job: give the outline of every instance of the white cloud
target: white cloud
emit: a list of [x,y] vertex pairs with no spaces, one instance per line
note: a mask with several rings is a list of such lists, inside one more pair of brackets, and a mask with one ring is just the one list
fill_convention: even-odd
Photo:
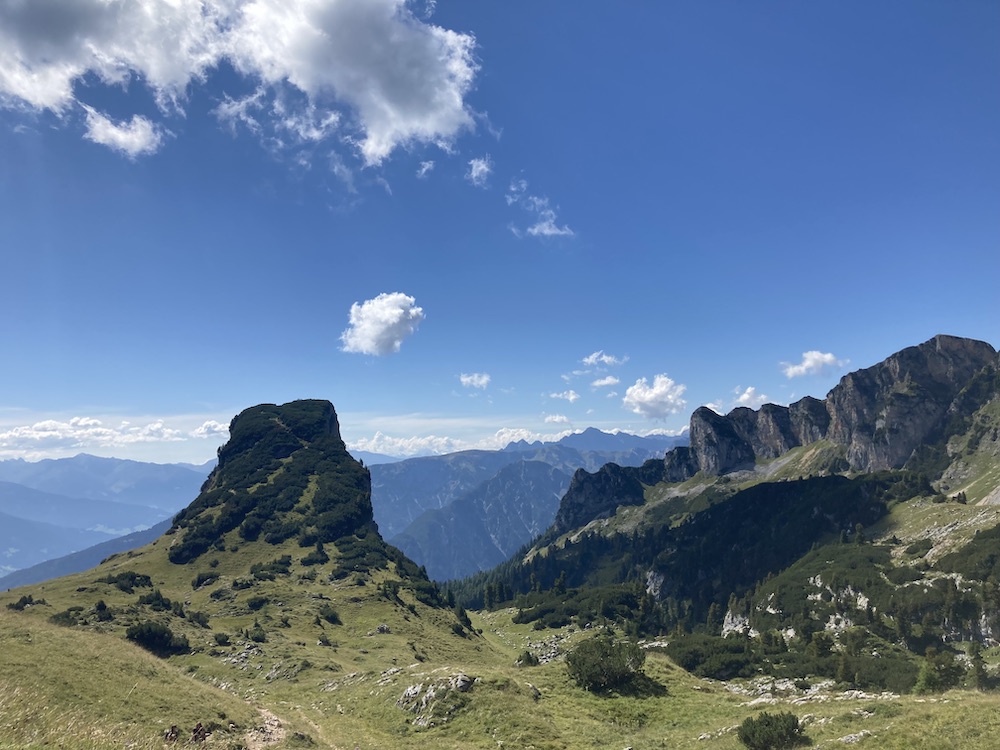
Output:
[[609,376],[595,380],[591,384],[592,387],[598,388],[616,385],[620,383],[620,379],[614,376]]
[[807,375],[817,375],[828,369],[842,367],[848,364],[848,360],[839,360],[831,353],[825,353],[815,350],[803,352],[801,363],[797,364],[782,362],[784,375],[789,379]]
[[686,403],[682,396],[686,389],[685,385],[676,383],[665,374],[656,374],[651,386],[646,378],[641,378],[626,390],[626,394],[623,398],[623,405],[633,412],[648,418],[656,418],[661,419],[678,412],[685,407]]
[[488,154],[484,157],[471,159],[468,163],[469,167],[466,176],[467,180],[477,187],[484,188],[493,169],[493,164],[490,156]]
[[347,441],[348,450],[362,450],[400,457],[441,454],[473,449],[484,450],[500,450],[512,442],[523,440],[530,443],[535,441],[554,442],[572,433],[572,430],[546,434],[522,428],[503,428],[487,436],[472,440],[465,440],[433,435],[404,438],[389,436],[377,431],[371,438],[362,438]]
[[123,154],[133,160],[139,156],[155,153],[163,142],[163,134],[150,120],[138,115],[133,115],[130,122],[114,123],[108,117],[85,105],[87,131],[84,137],[93,142],[106,146]]
[[434,168],[436,163],[432,160],[428,160],[421,162],[416,173],[417,178],[424,179]]
[[628,356],[620,358],[607,354],[603,350],[599,350],[586,357],[581,360],[585,365],[590,366],[600,365],[611,366],[621,365],[628,361]]
[[346,443],[349,450],[360,450],[394,456],[407,456],[430,455],[452,452],[465,449],[461,441],[446,437],[441,437],[432,435],[419,437],[399,438],[386,435],[381,432],[377,432],[370,438],[361,438]]
[[752,386],[742,390],[740,386],[736,388],[734,392],[738,394],[735,401],[736,405],[752,408],[756,408],[768,402],[768,398],[766,394],[761,394],[757,393],[756,388]]
[[545,416],[544,421],[547,424],[568,424],[571,422],[567,416],[558,414],[552,414]]
[[550,398],[566,400],[572,403],[579,399],[581,396],[572,389],[567,391],[556,393],[549,393]]
[[188,434],[192,437],[204,439],[213,438],[228,438],[229,432],[229,426],[214,420],[208,420]]
[[402,340],[413,334],[424,317],[423,309],[416,306],[414,298],[399,292],[381,294],[360,304],[355,302],[351,307],[349,317],[350,326],[340,336],[343,343],[342,349],[346,352],[379,355],[399,352]]
[[522,178],[511,182],[505,197],[508,206],[520,206],[529,216],[530,223],[525,229],[512,224],[509,228],[518,237],[522,237],[525,233],[530,236],[539,237],[571,237],[576,233],[567,225],[559,226],[555,210],[549,205],[549,198],[528,193],[528,182]]
[[[203,82],[225,61],[249,81],[257,81],[266,92],[234,107],[230,102],[219,109],[220,116],[232,116],[252,129],[285,129],[308,141],[327,137],[336,130],[342,141],[353,144],[365,165],[379,165],[398,147],[417,142],[447,147],[462,131],[474,127],[474,118],[464,101],[478,70],[474,37],[436,26],[414,15],[405,0],[129,0],[34,0],[0,3],[0,107],[51,111],[64,118],[94,90],[77,85],[86,78],[112,86],[149,88],[163,117],[181,117],[191,88]],[[126,118],[132,129],[143,128],[142,121]],[[118,142],[107,143],[122,151]]]
[[183,431],[166,426],[163,420],[157,420],[143,425],[133,426],[125,420],[117,426],[110,426],[98,419],[89,417],[73,417],[65,420],[51,419],[38,421],[30,425],[14,426],[0,432],[0,456],[34,457],[71,450],[81,450],[89,448],[112,448],[138,443],[168,442],[181,441],[185,438]]
[[491,379],[490,375],[486,373],[474,373],[466,374],[464,373],[459,376],[461,384],[466,388],[486,389]]

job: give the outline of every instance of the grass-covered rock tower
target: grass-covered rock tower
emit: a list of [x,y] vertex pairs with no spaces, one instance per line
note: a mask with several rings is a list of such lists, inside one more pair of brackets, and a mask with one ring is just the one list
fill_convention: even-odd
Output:
[[219,449],[219,462],[196,500],[176,517],[171,532],[176,535],[168,553],[171,563],[188,564],[212,549],[223,551],[230,535],[229,545],[259,540],[276,545],[295,537],[303,548],[339,541],[353,548],[373,536],[370,552],[378,553],[382,547],[372,516],[369,472],[346,452],[333,404],[324,400],[303,400],[281,405],[264,404],[245,410],[231,421],[229,442]]

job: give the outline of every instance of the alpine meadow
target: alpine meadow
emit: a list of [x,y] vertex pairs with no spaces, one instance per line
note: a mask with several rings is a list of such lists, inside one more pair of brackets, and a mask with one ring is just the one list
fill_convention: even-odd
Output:
[[635,3],[427,0],[0,0],[0,701],[0,750],[588,750],[962,749],[1000,747],[1000,2],[655,0]]

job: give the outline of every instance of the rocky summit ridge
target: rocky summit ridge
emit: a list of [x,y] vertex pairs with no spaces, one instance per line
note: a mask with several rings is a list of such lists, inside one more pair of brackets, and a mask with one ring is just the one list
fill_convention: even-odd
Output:
[[717,476],[756,468],[759,463],[775,459],[794,449],[824,441],[834,448],[828,470],[866,473],[905,468],[938,475],[948,466],[947,441],[967,427],[970,415],[999,392],[1000,356],[987,342],[939,334],[924,343],[901,350],[876,365],[847,374],[822,400],[807,396],[787,406],[767,403],[756,410],[740,406],[723,416],[705,406],[695,410],[690,419],[690,446],[672,448],[662,461],[649,461],[640,468],[606,467],[597,473],[577,472],[557,514],[555,529],[562,534],[595,518],[610,515],[618,505],[642,504],[644,496],[641,485],[686,481],[698,474]]

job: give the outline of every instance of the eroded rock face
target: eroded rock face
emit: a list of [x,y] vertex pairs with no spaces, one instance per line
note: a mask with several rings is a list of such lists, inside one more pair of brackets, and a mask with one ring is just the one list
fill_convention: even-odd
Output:
[[938,336],[924,344],[902,350],[878,365],[846,375],[827,397],[826,404],[830,417],[829,440],[847,446],[847,460],[853,469],[868,471],[902,467],[919,445],[933,441],[944,428],[943,419],[952,403],[977,372],[993,362],[997,354],[991,346],[983,342],[947,336]]
[[961,418],[998,395],[994,379],[982,374],[1000,369],[1000,358],[992,346],[984,342],[942,335],[894,354],[877,365],[845,375],[823,400],[806,397],[787,407],[768,403],[757,410],[738,408],[723,416],[704,406],[693,412],[690,422],[690,447],[673,448],[662,461],[648,462],[639,469],[627,469],[609,464],[593,475],[581,470],[575,474],[555,519],[559,534],[613,513],[618,504],[642,504],[642,487],[662,481],[683,482],[700,471],[713,476],[753,468],[757,461],[775,458],[794,448],[825,440],[844,446],[849,469],[867,472],[905,467],[918,448],[943,441]]
[[[607,464],[592,475],[582,469],[577,471],[572,479],[555,518],[554,526],[560,533],[584,525],[594,519],[611,515],[617,506],[623,504],[638,505],[644,503],[644,488],[637,475],[637,470],[612,464]],[[565,498],[572,498],[572,502],[567,502]]]
[[873,471],[903,467],[917,448],[943,436],[950,408],[975,375],[996,362],[997,352],[985,342],[948,336],[938,336],[923,344],[902,350],[877,365],[845,375],[824,401],[807,397],[787,407],[767,403],[758,411],[739,407],[723,417],[703,406],[692,415],[690,428],[692,457],[680,455],[666,461],[672,481],[681,481],[694,474],[684,474],[696,465],[699,471],[715,475],[752,467],[757,460],[775,458],[795,447],[824,439],[845,446],[849,467],[859,471]]

